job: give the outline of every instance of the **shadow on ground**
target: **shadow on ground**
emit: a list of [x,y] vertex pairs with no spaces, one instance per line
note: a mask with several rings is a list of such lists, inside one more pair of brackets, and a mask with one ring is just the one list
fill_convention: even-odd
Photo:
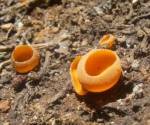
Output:
[[112,107],[106,105],[113,102],[115,102],[119,99],[123,99],[128,95],[126,94],[130,94],[132,92],[133,86],[132,82],[129,82],[127,83],[125,78],[121,78],[119,82],[114,87],[108,91],[101,93],[95,93],[97,94],[91,93],[87,93],[89,94],[83,97],[81,97],[77,95],[77,99],[78,97],[79,101],[83,101],[82,102],[84,101],[86,105],[90,108],[95,110],[95,111],[92,115],[92,120],[95,120],[101,118],[104,120],[108,121],[110,118],[110,117],[109,113],[113,113],[115,114],[123,117],[127,115],[127,113],[125,111]]

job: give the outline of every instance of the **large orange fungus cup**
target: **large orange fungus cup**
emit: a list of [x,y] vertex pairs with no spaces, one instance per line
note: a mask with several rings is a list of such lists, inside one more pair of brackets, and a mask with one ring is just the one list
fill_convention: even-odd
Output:
[[19,45],[17,46],[16,46],[12,53],[11,57],[12,61],[13,64],[17,72],[22,73],[26,73],[34,69],[39,63],[40,58],[39,53],[37,50],[30,45]]
[[106,49],[95,49],[93,50],[92,50],[85,55],[81,57],[76,57],[73,61],[70,68],[70,72],[71,76],[72,84],[77,94],[81,95],[85,95],[88,92],[103,92],[113,87],[119,80],[122,73],[122,70],[120,60],[118,56],[114,51]]

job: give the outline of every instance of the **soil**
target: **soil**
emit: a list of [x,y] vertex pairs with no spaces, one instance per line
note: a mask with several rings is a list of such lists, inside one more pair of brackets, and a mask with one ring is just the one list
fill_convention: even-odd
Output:
[[[21,74],[17,73],[11,64],[2,67],[0,75],[0,103],[2,102],[0,109],[0,125],[150,125],[150,49],[150,0],[61,0],[47,0],[43,1],[33,0],[0,0],[0,46],[4,46],[8,49],[0,50],[0,63],[2,63],[10,58],[13,46],[25,42],[33,44],[51,43],[51,46],[40,49],[41,62],[39,67],[27,74]],[[77,95],[72,87],[70,79],[69,70],[70,64],[77,55],[82,55],[90,50],[94,48],[99,48],[98,43],[101,37],[108,33],[113,34],[118,39],[113,49],[120,56],[123,70],[123,75],[118,84],[110,90],[103,93],[99,93],[95,94],[91,93],[85,96],[81,97]],[[27,3],[23,5],[22,3]]]

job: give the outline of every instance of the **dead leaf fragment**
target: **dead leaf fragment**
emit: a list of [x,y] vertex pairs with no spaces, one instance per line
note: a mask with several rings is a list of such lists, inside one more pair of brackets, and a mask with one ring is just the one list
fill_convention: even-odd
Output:
[[10,108],[10,101],[6,100],[0,100],[0,112],[7,112]]
[[56,27],[51,28],[47,27],[43,29],[39,32],[37,33],[35,33],[35,41],[44,42],[42,41],[47,41],[47,38],[49,38],[51,34],[54,34],[58,32],[60,30],[58,29],[60,28]]

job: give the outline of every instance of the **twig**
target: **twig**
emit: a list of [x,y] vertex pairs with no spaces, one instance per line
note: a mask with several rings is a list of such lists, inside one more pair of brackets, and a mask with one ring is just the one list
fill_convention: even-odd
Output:
[[5,41],[6,39],[7,41],[10,34],[14,27],[12,26],[11,26],[6,35]]
[[9,46],[11,45],[6,46],[0,45],[0,52],[10,50],[11,50],[15,47],[13,45]]
[[39,49],[46,48],[51,46],[55,46],[56,45],[62,41],[67,39],[70,38],[70,35],[64,33],[64,34],[59,37],[55,37],[52,41],[46,43],[36,44],[32,44],[33,47],[34,45],[34,47]]
[[133,15],[133,11],[134,12],[132,4],[129,4],[129,8],[130,10],[127,16],[126,15],[126,20],[130,20]]
[[137,16],[130,21],[129,20],[130,25],[132,23],[136,23],[139,19],[146,18],[150,16],[150,11],[149,13],[138,16]]
[[42,68],[39,73],[39,77],[42,77],[45,73],[48,66],[50,62],[50,58],[51,54],[49,51],[46,51],[45,61]]
[[0,64],[0,71],[1,71],[3,67],[11,63],[11,59],[4,61],[1,63]]
[[62,99],[66,96],[67,92],[69,92],[71,90],[71,86],[70,82],[67,82],[67,83],[63,89],[51,98],[49,102],[48,101],[48,106],[49,104],[48,109],[49,107],[50,106],[52,106],[56,103],[57,103],[58,100]]
[[32,46],[39,49],[46,48],[52,46],[54,46],[58,43],[49,42],[47,43],[36,44],[32,44]]
[[[46,47],[48,47],[57,45],[57,43],[48,42],[48,43],[34,44],[32,44],[32,46],[38,49],[48,48]],[[8,45],[6,46],[4,45],[0,45],[0,52],[7,51],[7,50],[11,50],[16,46],[14,45],[10,45],[12,46]],[[29,44],[27,41],[24,43]]]
[[[38,49],[47,48],[48,47],[57,45],[57,43],[47,42],[49,43],[36,44],[32,44],[32,46]],[[14,45],[10,45],[4,46],[6,45],[0,45],[0,52],[7,51],[7,50],[11,50],[16,46]],[[29,44],[27,41],[24,43]]]
[[[57,45],[62,41],[67,39],[70,38],[70,35],[69,35],[65,33],[64,34],[60,35],[62,36],[56,37],[52,40],[46,43],[36,44],[32,44],[32,46],[39,49],[46,48],[52,46],[53,47]],[[16,46],[14,45],[8,46],[4,46],[0,45],[0,51],[7,51],[8,49],[12,49]],[[28,44],[30,43],[28,42],[27,39],[26,40],[24,35],[23,38],[25,39],[25,43]]]
[[29,79],[28,80],[32,82],[32,81],[36,81],[39,80],[37,81],[41,80],[41,79],[45,73],[47,69],[47,65],[48,66],[50,62],[50,59],[51,53],[48,51],[46,52],[45,61],[42,68],[41,69],[38,73],[34,72],[33,71],[30,75],[29,73]]
[[146,48],[147,44],[148,46],[147,38],[148,40],[148,36],[145,34],[143,39],[140,45],[141,48]]
[[[48,42],[48,43],[37,44],[33,44],[32,46],[38,49],[47,48],[48,47],[57,45],[57,43]],[[6,45],[0,45],[0,52],[9,51],[7,50],[11,50],[16,46],[14,45],[10,45],[4,46]],[[26,40],[26,44],[30,44],[27,42]]]

